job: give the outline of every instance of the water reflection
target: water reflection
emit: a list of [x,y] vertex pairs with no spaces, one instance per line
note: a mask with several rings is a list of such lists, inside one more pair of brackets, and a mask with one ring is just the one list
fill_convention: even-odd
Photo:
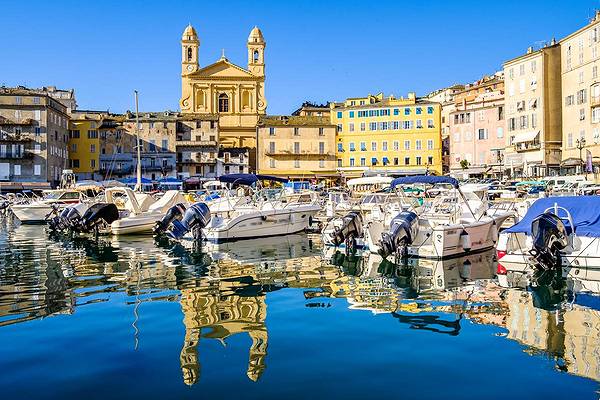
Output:
[[[272,293],[290,288],[300,289],[307,309],[345,307],[344,319],[365,312],[389,317],[397,331],[408,328],[430,341],[459,336],[471,325],[486,325],[502,328],[507,339],[520,343],[529,355],[551,357],[557,370],[600,381],[600,319],[595,274],[571,268],[549,276],[509,275],[498,282],[495,276],[496,262],[493,251],[443,261],[411,260],[394,263],[371,254],[348,255],[323,248],[318,237],[305,234],[210,246],[196,252],[168,242],[155,243],[151,237],[115,238],[86,238],[54,235],[37,226],[13,226],[4,222],[0,229],[0,328],[42,318],[79,312],[87,305],[116,302],[110,293],[123,293],[126,306],[131,307],[131,328],[136,349],[140,335],[139,306],[149,302],[178,302],[182,313],[183,335],[177,338],[182,381],[189,386],[202,381],[201,357],[204,343],[211,339],[223,343],[244,336],[250,338],[245,372],[250,381],[257,382],[266,374],[269,357],[269,331],[267,299]],[[219,368],[208,359],[211,368]]]

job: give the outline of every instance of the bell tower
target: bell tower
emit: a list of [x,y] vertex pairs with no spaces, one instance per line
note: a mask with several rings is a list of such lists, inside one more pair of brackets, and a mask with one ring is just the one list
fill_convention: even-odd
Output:
[[248,70],[254,74],[258,76],[264,76],[265,74],[264,52],[266,45],[263,35],[259,28],[255,26],[252,30],[249,36],[247,45],[248,49]]
[[182,50],[182,75],[186,75],[193,72],[197,71],[199,66],[198,59],[198,52],[200,43],[196,32],[190,23],[183,33],[181,42]]

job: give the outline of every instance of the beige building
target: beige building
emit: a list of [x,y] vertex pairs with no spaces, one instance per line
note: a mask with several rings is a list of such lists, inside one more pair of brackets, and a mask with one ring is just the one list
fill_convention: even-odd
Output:
[[562,122],[560,62],[561,62],[560,46],[553,40],[550,44],[536,51],[530,47],[525,54],[504,63],[507,138],[504,165],[511,176],[540,177],[559,173],[561,160]]
[[442,146],[442,170],[444,174],[449,172],[450,168],[450,118],[450,114],[455,111],[455,105],[454,98],[455,94],[463,90],[465,86],[461,84],[457,84],[452,86],[434,91],[427,96],[429,101],[440,103],[441,107],[441,124]]
[[217,114],[219,118],[221,144],[225,147],[245,147],[251,149],[256,148],[256,127],[259,117],[266,113],[267,103],[265,96],[265,61],[264,54],[266,43],[261,31],[256,27],[251,30],[247,43],[248,55],[247,68],[235,65],[226,58],[224,52],[219,60],[204,67],[200,67],[199,56],[200,41],[194,28],[190,24],[184,31],[181,43],[182,49],[182,93],[180,101],[181,110],[185,114]]
[[561,40],[562,86],[563,109],[562,116],[562,131],[563,135],[562,162],[565,172],[580,172],[587,159],[587,151],[590,152],[596,165],[600,159],[600,80],[598,76],[598,69],[600,62],[598,51],[600,39],[600,12],[597,12],[589,24]]
[[68,129],[69,117],[66,106],[53,98],[46,89],[31,89],[23,87],[10,88],[0,87],[0,190],[12,190],[46,188],[57,185],[60,181],[62,170],[68,166]]
[[301,178],[319,178],[336,176],[336,127],[330,121],[329,117],[299,116],[270,116],[261,118],[257,130],[257,169],[259,173],[286,177]]

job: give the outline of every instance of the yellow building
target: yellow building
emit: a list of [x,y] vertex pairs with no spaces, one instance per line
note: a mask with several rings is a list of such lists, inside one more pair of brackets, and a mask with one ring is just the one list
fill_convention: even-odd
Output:
[[378,171],[396,175],[409,175],[429,173],[442,174],[441,112],[440,104],[417,98],[414,93],[409,93],[408,97],[396,99],[392,96],[385,98],[382,93],[361,98],[350,98],[341,103],[331,103],[331,122],[337,126],[337,170],[347,175],[358,175],[368,170]]
[[274,116],[260,118],[257,129],[257,169],[259,173],[294,178],[324,178],[337,175],[336,170],[336,126],[332,125],[328,117],[302,116]]
[[[220,144],[226,147],[246,147],[252,149],[256,148],[256,127],[259,117],[265,114],[267,105],[265,97],[265,67],[264,54],[266,43],[261,31],[256,27],[251,30],[247,43],[248,53],[247,69],[230,62],[225,56],[224,52],[219,60],[204,67],[200,67],[199,58],[200,41],[194,28],[190,24],[184,31],[181,43],[182,49],[182,93],[180,101],[181,110],[185,114],[219,114]],[[250,154],[253,159],[255,154],[251,150]]]
[[96,173],[100,167],[99,157],[100,153],[100,145],[98,129],[102,122],[103,116],[101,112],[95,111],[83,110],[72,112],[69,124],[69,140],[68,144],[69,162],[69,167],[72,169],[79,179],[96,179]]

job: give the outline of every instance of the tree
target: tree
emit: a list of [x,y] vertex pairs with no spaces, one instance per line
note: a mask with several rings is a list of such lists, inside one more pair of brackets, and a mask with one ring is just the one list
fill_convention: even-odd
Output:
[[467,169],[470,165],[470,164],[466,159],[465,161],[464,159],[460,161],[460,164],[463,169]]

